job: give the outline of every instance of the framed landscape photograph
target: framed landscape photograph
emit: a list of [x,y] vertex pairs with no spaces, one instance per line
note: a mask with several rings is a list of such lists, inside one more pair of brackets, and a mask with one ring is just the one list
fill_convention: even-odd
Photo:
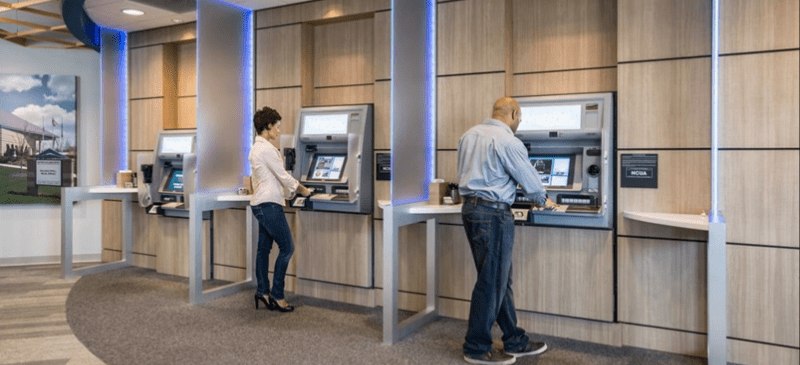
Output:
[[76,89],[77,77],[73,75],[30,75],[0,74],[0,204],[60,204],[60,187],[77,186],[77,108]]

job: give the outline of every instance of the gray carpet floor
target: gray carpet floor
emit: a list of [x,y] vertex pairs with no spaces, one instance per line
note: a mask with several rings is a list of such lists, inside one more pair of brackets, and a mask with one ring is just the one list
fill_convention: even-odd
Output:
[[[381,309],[355,306],[291,295],[287,298],[297,307],[294,313],[281,313],[254,309],[253,292],[245,291],[198,306],[187,304],[188,280],[136,268],[127,268],[83,277],[73,287],[67,299],[67,320],[78,339],[99,358],[109,364],[425,364],[464,364],[460,351],[466,326],[466,321],[442,318],[427,326],[394,346],[381,345]],[[542,356],[519,358],[516,364],[706,364],[704,359],[629,348],[618,348],[544,336],[533,335],[535,339],[545,340],[551,349]],[[497,341],[494,346],[498,349],[502,345]]]

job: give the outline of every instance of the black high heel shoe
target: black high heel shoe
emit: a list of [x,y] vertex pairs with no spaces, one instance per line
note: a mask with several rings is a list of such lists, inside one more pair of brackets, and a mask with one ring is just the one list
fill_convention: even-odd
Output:
[[274,310],[274,305],[270,297],[269,302],[265,296],[256,294],[254,298],[255,300],[255,305],[256,309],[259,309],[259,302],[263,303],[269,310]]
[[284,307],[283,307],[273,298],[270,295],[268,298],[269,302],[272,307],[270,307],[270,310],[277,310],[281,312],[291,312],[295,310],[294,306],[286,304],[288,305]]

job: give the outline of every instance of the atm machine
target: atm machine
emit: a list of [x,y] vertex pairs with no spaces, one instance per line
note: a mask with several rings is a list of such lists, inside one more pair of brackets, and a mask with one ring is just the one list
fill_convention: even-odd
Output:
[[141,180],[139,184],[145,197],[140,197],[140,204],[150,207],[148,213],[161,214],[167,216],[188,218],[188,196],[195,191],[196,171],[196,157],[195,153],[196,135],[195,130],[174,130],[159,132],[157,147],[152,156],[140,156],[139,162],[140,170],[138,175]]
[[373,205],[372,176],[373,142],[373,105],[351,105],[353,106],[313,107],[301,109],[295,133],[295,153],[296,165],[293,171],[294,177],[307,187],[314,189],[314,193],[310,198],[298,197],[289,204],[295,207],[314,210],[371,214]]
[[513,208],[515,220],[544,225],[612,229],[614,224],[614,116],[614,97],[612,93],[598,93],[518,98],[522,116],[516,135],[528,148],[530,162],[538,172],[551,200],[557,203],[556,209],[534,208],[519,189]]

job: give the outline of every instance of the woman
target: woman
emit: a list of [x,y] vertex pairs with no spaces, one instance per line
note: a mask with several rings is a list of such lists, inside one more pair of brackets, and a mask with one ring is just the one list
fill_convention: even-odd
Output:
[[[284,295],[284,280],[288,264],[294,250],[292,238],[283,208],[285,201],[297,192],[304,196],[309,196],[312,192],[302,185],[285,170],[281,153],[270,141],[276,141],[280,136],[280,123],[281,117],[277,111],[266,106],[254,114],[254,125],[257,135],[249,156],[251,167],[252,183],[254,190],[250,203],[252,211],[259,224],[259,231],[256,267],[257,290],[255,294],[255,305],[257,310],[261,301],[268,309],[290,312],[295,308],[288,304]],[[269,288],[268,271],[269,254],[274,240],[280,250],[275,264],[272,289]]]

